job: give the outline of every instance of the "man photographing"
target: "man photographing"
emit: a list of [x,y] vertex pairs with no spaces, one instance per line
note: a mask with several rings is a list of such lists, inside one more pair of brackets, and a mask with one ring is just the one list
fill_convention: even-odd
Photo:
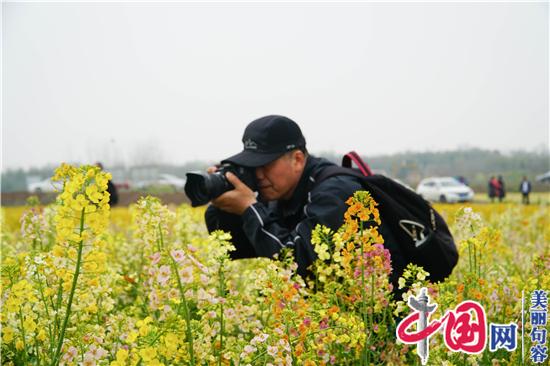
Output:
[[[361,177],[345,174],[339,174],[317,181],[324,170],[335,165],[327,160],[309,155],[306,148],[306,141],[298,125],[287,117],[271,115],[252,121],[246,128],[243,135],[243,151],[222,161],[222,169],[217,172],[215,167],[208,168],[209,176],[202,176],[197,183],[188,173],[188,186],[196,186],[208,191],[217,190],[215,194],[198,194],[189,187],[185,188],[194,205],[211,202],[204,216],[209,232],[220,229],[231,233],[236,250],[230,254],[233,258],[272,257],[286,247],[292,248],[298,267],[298,274],[305,276],[308,268],[316,258],[311,241],[311,232],[318,223],[336,231],[343,223],[344,215],[347,208],[346,201],[356,191],[364,189]],[[406,250],[402,249],[389,228],[384,226],[383,216],[380,231],[385,240],[385,246],[390,250],[393,270],[392,281],[395,285],[406,264],[413,261]],[[431,273],[433,279],[441,279],[447,276],[456,262],[451,259],[450,264]],[[231,186],[221,181],[220,171]],[[240,173],[233,174],[234,167],[240,167]],[[456,253],[454,245],[449,251]],[[217,189],[224,184],[223,190]],[[432,258],[437,261],[442,258]]]

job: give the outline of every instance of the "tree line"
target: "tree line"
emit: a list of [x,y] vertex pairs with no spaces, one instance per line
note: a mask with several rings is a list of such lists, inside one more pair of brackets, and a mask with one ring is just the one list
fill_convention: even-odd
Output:
[[[486,150],[474,148],[449,151],[435,152],[406,152],[388,155],[370,156],[363,155],[363,158],[375,172],[399,179],[413,187],[423,178],[431,176],[463,176],[475,190],[481,192],[486,189],[487,182],[492,175],[502,175],[511,191],[516,190],[524,174],[534,183],[535,190],[549,190],[550,185],[535,182],[535,177],[550,170],[550,153],[546,151],[531,152],[527,151],[516,151],[508,153],[504,153],[494,150]],[[196,170],[203,170],[214,163],[206,161],[195,161],[180,165],[160,164],[135,165],[127,167],[119,166],[105,167],[113,172],[114,180],[131,181],[143,172],[154,172],[171,174],[181,177],[185,177],[185,173]],[[9,169],[2,173],[1,192],[11,192],[26,191],[29,179],[44,179],[52,177],[55,165],[36,168],[25,169]],[[334,152],[322,152],[312,154],[324,157],[339,164],[343,155]]]

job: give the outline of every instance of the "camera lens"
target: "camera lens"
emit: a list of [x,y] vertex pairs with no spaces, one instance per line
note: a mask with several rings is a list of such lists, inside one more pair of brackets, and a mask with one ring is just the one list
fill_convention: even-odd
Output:
[[233,187],[225,178],[222,172],[217,172],[212,174],[196,173],[186,173],[187,179],[185,186],[185,192],[190,200],[193,207],[200,206],[206,204],[211,200],[232,189]]
[[234,188],[225,177],[225,172],[231,172],[236,175],[245,184],[254,191],[257,190],[257,187],[254,170],[249,168],[227,164],[223,164],[216,173],[208,174],[200,172],[191,172],[186,174],[187,178],[185,186],[185,193],[190,200],[193,207],[200,206],[206,204],[213,199]]
[[196,207],[208,203],[208,190],[207,192],[205,181],[207,177],[203,174],[199,173],[187,173],[186,176],[187,178],[185,186],[185,192],[187,196],[190,200],[193,207]]

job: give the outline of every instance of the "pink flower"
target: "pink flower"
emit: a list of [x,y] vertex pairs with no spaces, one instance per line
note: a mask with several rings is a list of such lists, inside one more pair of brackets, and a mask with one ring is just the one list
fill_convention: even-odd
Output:
[[85,366],[94,366],[96,365],[96,361],[95,359],[91,354],[87,353],[86,353],[84,357],[84,359],[82,365]]
[[67,350],[67,354],[72,358],[75,358],[78,354],[78,350],[73,346],[72,346]]
[[156,292],[151,292],[149,295],[149,297],[150,303],[149,303],[151,307],[155,309],[160,305],[159,300],[159,298]]
[[73,346],[71,346],[63,356],[62,359],[65,362],[72,362],[75,357],[77,357],[78,353],[78,350]]
[[263,343],[267,340],[268,336],[268,334],[264,333],[260,333],[260,334],[255,336],[250,342],[253,345],[255,345],[259,343]]
[[186,257],[184,251],[180,249],[178,250],[172,250],[171,253],[172,258],[178,263],[181,263],[185,258]]
[[[88,355],[92,356],[94,360],[98,360],[106,356],[107,354],[107,352],[101,347],[97,348],[96,345],[92,344],[89,348],[89,351],[86,353],[85,358],[87,354]],[[93,336],[95,337],[93,338],[99,338],[97,337]]]
[[161,256],[160,252],[157,252],[155,253],[149,257],[151,261],[152,264],[157,264],[159,261],[161,257]]

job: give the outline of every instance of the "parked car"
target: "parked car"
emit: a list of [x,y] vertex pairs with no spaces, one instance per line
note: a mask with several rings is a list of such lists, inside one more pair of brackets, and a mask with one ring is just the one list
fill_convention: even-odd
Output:
[[545,173],[537,176],[536,179],[537,182],[543,182],[550,183],[550,171],[549,171]]
[[183,190],[185,185],[186,180],[182,178],[169,174],[159,174],[158,178],[146,180],[137,181],[132,184],[132,187],[136,189],[147,189],[153,187],[170,187],[176,190]]
[[160,174],[160,179],[159,181],[164,185],[168,185],[173,187],[177,190],[183,190],[186,182],[186,178],[182,178],[169,174]]
[[474,196],[473,190],[453,177],[430,177],[422,180],[419,184],[416,191],[420,195],[425,199],[429,201],[450,202],[462,202],[471,201]]

